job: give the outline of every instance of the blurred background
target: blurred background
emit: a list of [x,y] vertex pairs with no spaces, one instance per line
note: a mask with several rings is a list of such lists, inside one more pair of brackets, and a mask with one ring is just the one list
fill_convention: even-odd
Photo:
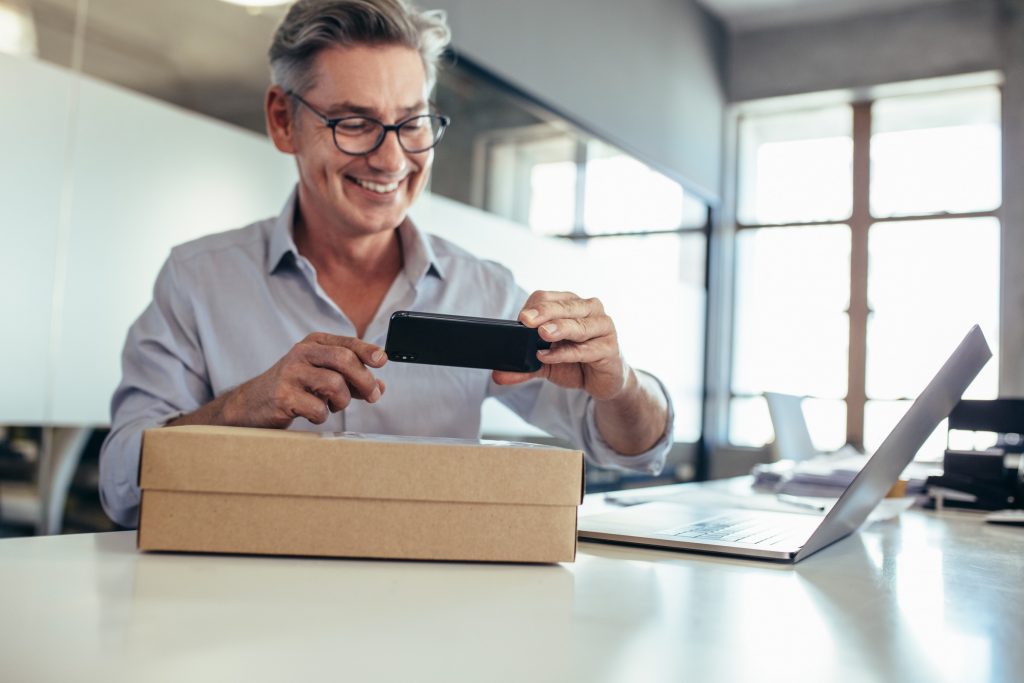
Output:
[[[772,458],[773,430],[762,392],[805,395],[804,412],[816,448],[876,447],[972,323],[980,323],[997,355],[968,391],[968,398],[1024,397],[1024,193],[1024,27],[1024,2],[1013,0],[565,0],[556,3],[447,0],[420,4],[447,10],[455,38],[434,94],[435,105],[454,120],[437,152],[430,191],[412,212],[421,227],[509,265],[526,288],[569,289],[602,299],[614,318],[628,359],[662,378],[676,402],[675,446],[660,479],[591,469],[588,490],[731,476]],[[127,328],[148,302],[157,270],[174,244],[278,213],[296,178],[291,158],[275,152],[265,135],[261,101],[269,81],[265,50],[288,3],[211,0],[0,0],[0,224],[7,247],[0,251],[0,536],[112,529],[98,505],[96,465]],[[484,407],[487,437],[551,440],[495,404]],[[918,457],[940,459],[947,437],[942,425]]]

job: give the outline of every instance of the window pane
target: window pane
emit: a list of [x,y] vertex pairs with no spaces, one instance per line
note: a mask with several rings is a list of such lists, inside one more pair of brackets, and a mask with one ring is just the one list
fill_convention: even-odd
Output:
[[848,105],[824,109],[775,115],[746,117],[740,121],[739,142],[739,221],[744,224],[791,223],[848,219],[852,211],[852,110]]
[[[910,407],[912,401],[897,401],[869,400],[865,406],[865,424],[864,445],[867,452],[872,453],[877,449]],[[941,461],[946,445],[947,421],[943,420],[928,438],[915,457],[922,460]]]
[[850,234],[847,226],[818,226],[794,228],[775,228],[741,231],[737,238],[735,339],[732,384],[733,393],[751,395],[769,391],[838,399],[845,397],[847,385],[848,318],[845,312],[849,299],[850,255]]
[[772,440],[773,434],[770,417],[764,397],[757,396],[746,398],[734,398],[730,400],[729,409],[729,442],[734,445],[749,447],[761,447]]
[[988,87],[954,92],[880,100],[873,106],[873,133],[871,143],[871,211],[876,217],[951,212],[985,211],[997,208],[1001,202],[1000,97],[998,88]]
[[657,235],[612,237],[589,240],[586,244],[589,259],[596,264],[604,264],[616,273],[615,286],[600,292],[601,300],[614,321],[624,355],[640,369],[652,372],[663,381],[672,396],[676,409],[675,436],[678,441],[692,442],[698,440],[701,431],[703,382],[705,307],[704,271],[707,239],[700,233]]
[[543,126],[530,126],[525,128],[493,133],[494,140],[489,143],[487,153],[487,179],[484,209],[531,227],[534,232],[549,235],[571,234],[575,224],[576,162],[578,142],[571,135],[553,134]]
[[[729,412],[729,442],[735,445],[754,447],[760,447],[774,440],[774,433],[766,403],[761,396],[745,398],[735,398],[731,400]],[[804,415],[814,447],[821,451],[830,451],[839,449],[845,443],[846,429],[846,406],[843,400],[804,399],[802,406]]]
[[576,164],[568,161],[537,164],[530,169],[530,194],[528,223],[533,231],[540,234],[559,235],[569,234],[573,231],[575,222],[575,206]]
[[594,142],[589,145],[586,175],[583,219],[586,232],[593,234],[645,231],[674,230],[681,227],[684,219],[684,192],[679,184],[615,148],[600,142]]
[[684,191],[683,197],[682,216],[681,228],[702,228],[708,226],[708,212],[709,208],[707,203],[690,193]]
[[[879,399],[902,399],[916,397],[973,324],[980,324],[992,348],[996,351],[998,336],[1000,238],[999,222],[992,218],[950,219],[875,224],[869,232],[869,301],[873,311],[868,328],[866,389],[869,397]],[[993,398],[997,396],[998,358],[993,358],[964,395],[969,398]]]

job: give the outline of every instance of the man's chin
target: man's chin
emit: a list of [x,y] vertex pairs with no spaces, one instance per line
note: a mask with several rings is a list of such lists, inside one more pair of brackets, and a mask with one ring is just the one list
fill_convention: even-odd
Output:
[[392,230],[402,223],[405,218],[405,212],[395,212],[377,216],[363,216],[353,224],[356,233],[365,235],[376,234]]

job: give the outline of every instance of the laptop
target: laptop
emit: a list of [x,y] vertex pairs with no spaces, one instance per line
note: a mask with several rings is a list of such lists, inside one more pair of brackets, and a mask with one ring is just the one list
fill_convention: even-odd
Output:
[[797,562],[856,531],[896,482],[899,476],[940,422],[948,416],[966,389],[991,357],[992,353],[979,327],[974,326],[874,454],[824,517],[793,513],[735,509],[713,509],[687,504],[678,500],[649,502],[617,511],[579,518],[578,535],[580,539],[713,553],[784,562]]

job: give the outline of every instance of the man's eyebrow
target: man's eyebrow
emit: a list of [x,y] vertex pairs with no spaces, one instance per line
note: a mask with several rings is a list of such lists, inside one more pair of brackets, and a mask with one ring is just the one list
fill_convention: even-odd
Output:
[[[355,115],[379,118],[380,112],[374,108],[359,105],[349,102],[342,102],[331,105],[324,113],[330,118],[334,118],[347,115]],[[421,101],[409,106],[399,109],[399,113],[403,115],[408,115],[426,109],[428,105],[425,101]]]

